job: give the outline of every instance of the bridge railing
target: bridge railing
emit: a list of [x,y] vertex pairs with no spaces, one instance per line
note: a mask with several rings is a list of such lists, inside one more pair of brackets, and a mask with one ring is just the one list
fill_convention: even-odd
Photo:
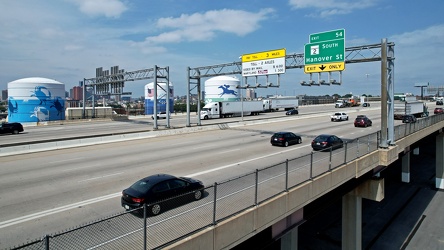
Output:
[[[180,197],[173,198],[178,207],[168,210],[157,216],[147,216],[147,210],[143,208],[123,213],[59,233],[47,235],[40,239],[26,243],[13,249],[118,249],[158,249],[173,243],[196,232],[217,224],[247,209],[255,206],[290,189],[310,180],[322,174],[374,151],[378,150],[380,131],[353,139],[346,139],[343,147],[335,150],[319,151],[314,151],[310,154],[292,159],[285,159],[281,163],[270,166],[265,166],[254,171],[231,179],[215,183],[205,188],[204,197],[200,200],[187,203]],[[444,114],[420,119],[415,123],[402,124],[395,127],[395,136],[397,140],[444,120]],[[172,199],[158,202],[161,206],[165,202],[171,203]]]

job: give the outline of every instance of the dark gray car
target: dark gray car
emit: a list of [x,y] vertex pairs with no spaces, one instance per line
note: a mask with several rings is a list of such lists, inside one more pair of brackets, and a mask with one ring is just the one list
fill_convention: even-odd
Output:
[[402,123],[416,123],[417,119],[414,115],[404,115],[403,118]]
[[204,193],[204,186],[201,181],[187,177],[177,177],[166,174],[156,174],[144,178],[136,182],[126,189],[122,190],[121,204],[126,210],[130,210],[140,208],[146,203],[149,214],[156,215],[164,211],[184,204],[188,202],[201,199]]
[[276,132],[278,133],[274,133],[270,140],[270,143],[273,145],[284,146],[286,147],[293,144],[298,144],[302,143],[302,137],[291,132]]
[[321,134],[314,139],[311,144],[313,150],[321,150],[323,151],[332,148],[332,149],[341,148],[343,147],[343,140],[335,135],[327,134]]
[[22,124],[17,122],[12,122],[14,123],[0,123],[0,134],[10,133],[13,134],[17,134],[24,131]]

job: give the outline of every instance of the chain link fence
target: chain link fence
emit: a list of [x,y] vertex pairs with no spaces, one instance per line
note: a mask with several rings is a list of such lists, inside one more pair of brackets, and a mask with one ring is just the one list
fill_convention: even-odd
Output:
[[[335,150],[315,151],[307,155],[292,159],[287,159],[276,165],[264,167],[253,172],[205,187],[203,199],[190,202],[189,196],[176,197],[155,203],[167,209],[157,216],[148,216],[147,206],[135,210],[129,211],[60,233],[45,236],[41,239],[36,240],[11,249],[41,250],[56,249],[159,249],[175,242],[196,232],[221,222],[247,209],[257,205],[313,178],[374,151],[378,150],[380,131],[354,139],[346,140],[343,147]],[[415,132],[444,120],[444,114],[420,119],[415,123],[403,124],[395,127],[395,141]]]

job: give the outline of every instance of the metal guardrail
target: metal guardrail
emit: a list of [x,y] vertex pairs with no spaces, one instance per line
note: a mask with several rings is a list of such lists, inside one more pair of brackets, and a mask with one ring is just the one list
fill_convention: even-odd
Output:
[[[288,159],[278,164],[262,168],[250,173],[227,180],[215,183],[205,188],[205,196],[200,200],[188,203],[182,202],[179,197],[173,198],[180,201],[180,206],[174,209],[168,210],[157,216],[147,216],[147,211],[142,208],[137,210],[125,212],[56,234],[46,235],[41,238],[10,249],[44,250],[42,249],[159,249],[201,230],[219,223],[247,209],[257,205],[290,189],[308,181],[322,174],[374,151],[378,150],[380,131],[368,135],[346,141],[343,148],[326,152],[315,151],[307,155],[292,159]],[[444,114],[420,119],[415,123],[402,124],[395,127],[395,141],[444,120]]]

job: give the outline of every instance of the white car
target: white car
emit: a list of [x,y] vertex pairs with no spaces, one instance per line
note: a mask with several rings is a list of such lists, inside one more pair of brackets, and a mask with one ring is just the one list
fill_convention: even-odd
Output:
[[342,112],[338,112],[334,113],[334,114],[329,117],[331,117],[331,121],[341,121],[348,120],[349,118],[347,114]]
[[[167,116],[166,112],[158,112],[157,117],[157,119],[166,119],[167,117]],[[154,119],[154,115],[152,115],[152,119]],[[169,115],[169,118],[171,118],[171,115]]]

